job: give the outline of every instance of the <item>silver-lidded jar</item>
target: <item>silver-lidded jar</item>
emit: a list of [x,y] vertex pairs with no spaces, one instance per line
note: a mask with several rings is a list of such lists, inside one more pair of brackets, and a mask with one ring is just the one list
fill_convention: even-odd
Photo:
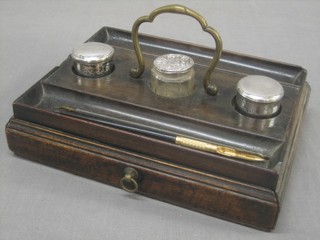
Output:
[[278,114],[280,110],[281,106],[281,100],[284,94],[283,86],[277,81],[271,78],[265,76],[257,75],[249,75],[239,80],[237,87],[236,104],[239,111],[245,115],[252,117],[261,118],[269,118],[274,116]]
[[188,56],[181,54],[166,54],[157,57],[153,63],[153,67],[151,71],[152,76],[150,82],[150,87],[153,92],[158,95],[169,98],[174,98],[185,97],[190,95],[194,92],[195,86],[195,79],[194,62],[192,58]]
[[97,42],[88,42],[81,45],[81,46],[72,50],[71,56],[74,62],[74,69],[77,74],[81,76],[94,78],[101,77],[107,75],[113,71],[114,67],[112,60],[114,53],[114,48],[108,44]]

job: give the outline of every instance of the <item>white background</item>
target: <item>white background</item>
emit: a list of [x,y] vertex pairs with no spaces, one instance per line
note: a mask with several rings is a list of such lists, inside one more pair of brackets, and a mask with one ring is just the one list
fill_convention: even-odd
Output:
[[[319,90],[320,58],[319,48],[320,42],[320,1],[149,1],[66,1],[2,1],[0,3],[0,115],[1,133],[0,184],[0,239],[155,239],[238,239],[318,239],[320,232],[320,172],[319,136],[320,104]],[[12,114],[12,102],[28,88],[55,66],[59,65],[68,55],[73,48],[83,42],[104,25],[129,30],[137,17],[148,14],[157,7],[172,3],[180,3],[201,13],[207,20],[209,24],[220,32],[224,42],[224,49],[261,57],[300,65],[308,70],[308,80],[313,90],[302,128],[301,137],[286,194],[276,229],[270,233],[260,231],[204,215],[171,205],[136,195],[130,195],[121,190],[28,161],[15,156],[7,147],[4,130],[6,123]],[[151,34],[210,46],[214,43],[201,29],[197,22],[187,16],[160,15],[153,24],[142,25],[141,31]]]

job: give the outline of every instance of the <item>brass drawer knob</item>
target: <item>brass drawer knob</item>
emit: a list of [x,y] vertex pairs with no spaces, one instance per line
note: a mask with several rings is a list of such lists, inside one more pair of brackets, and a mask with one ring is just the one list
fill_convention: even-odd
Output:
[[131,193],[137,192],[139,187],[138,182],[139,175],[137,171],[134,168],[128,167],[126,169],[125,167],[124,174],[125,174],[123,178],[121,178],[120,183],[121,186],[123,190],[124,190]]

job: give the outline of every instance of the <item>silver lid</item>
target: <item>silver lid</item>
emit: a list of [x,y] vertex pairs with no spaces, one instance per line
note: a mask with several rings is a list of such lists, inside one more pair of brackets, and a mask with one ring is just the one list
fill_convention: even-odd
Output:
[[250,75],[241,79],[238,83],[237,88],[237,92],[243,97],[254,102],[261,103],[271,103],[276,102],[281,100],[284,94],[283,86],[277,81],[271,78],[265,76],[257,75]]
[[98,42],[87,42],[80,46],[80,47],[73,49],[71,56],[74,61],[84,63],[91,64],[98,63],[111,60],[113,56],[114,52],[114,48],[110,45]]
[[94,78],[101,77],[107,75],[112,72],[114,68],[113,66],[112,59],[114,52],[113,47],[107,44],[102,43],[98,42],[87,42],[72,51],[71,56],[74,61],[74,69],[77,74],[81,76]]
[[237,108],[243,114],[248,116],[262,118],[266,118],[273,117],[280,112],[280,101],[284,95],[284,91],[282,85],[274,79],[265,76],[257,75],[251,75],[243,78],[238,82],[237,87],[237,93],[236,98]]
[[179,54],[166,54],[158,57],[154,60],[154,66],[158,71],[162,73],[171,74],[184,73],[191,69],[194,65],[194,63],[193,59],[185,55]]

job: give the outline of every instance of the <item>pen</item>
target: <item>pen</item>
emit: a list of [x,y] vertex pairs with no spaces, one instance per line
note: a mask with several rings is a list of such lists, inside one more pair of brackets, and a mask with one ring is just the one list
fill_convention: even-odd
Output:
[[156,138],[160,140],[173,143],[182,146],[194,149],[201,151],[213,153],[229,157],[250,161],[266,161],[267,159],[259,154],[246,151],[227,146],[218,145],[213,143],[195,139],[189,137],[181,136],[176,136],[176,135],[163,132],[137,124],[133,124],[127,121],[113,118],[108,116],[96,113],[81,109],[68,106],[62,106],[53,109],[54,112],[65,115],[86,120],[101,124],[123,130],[144,135],[147,136]]

